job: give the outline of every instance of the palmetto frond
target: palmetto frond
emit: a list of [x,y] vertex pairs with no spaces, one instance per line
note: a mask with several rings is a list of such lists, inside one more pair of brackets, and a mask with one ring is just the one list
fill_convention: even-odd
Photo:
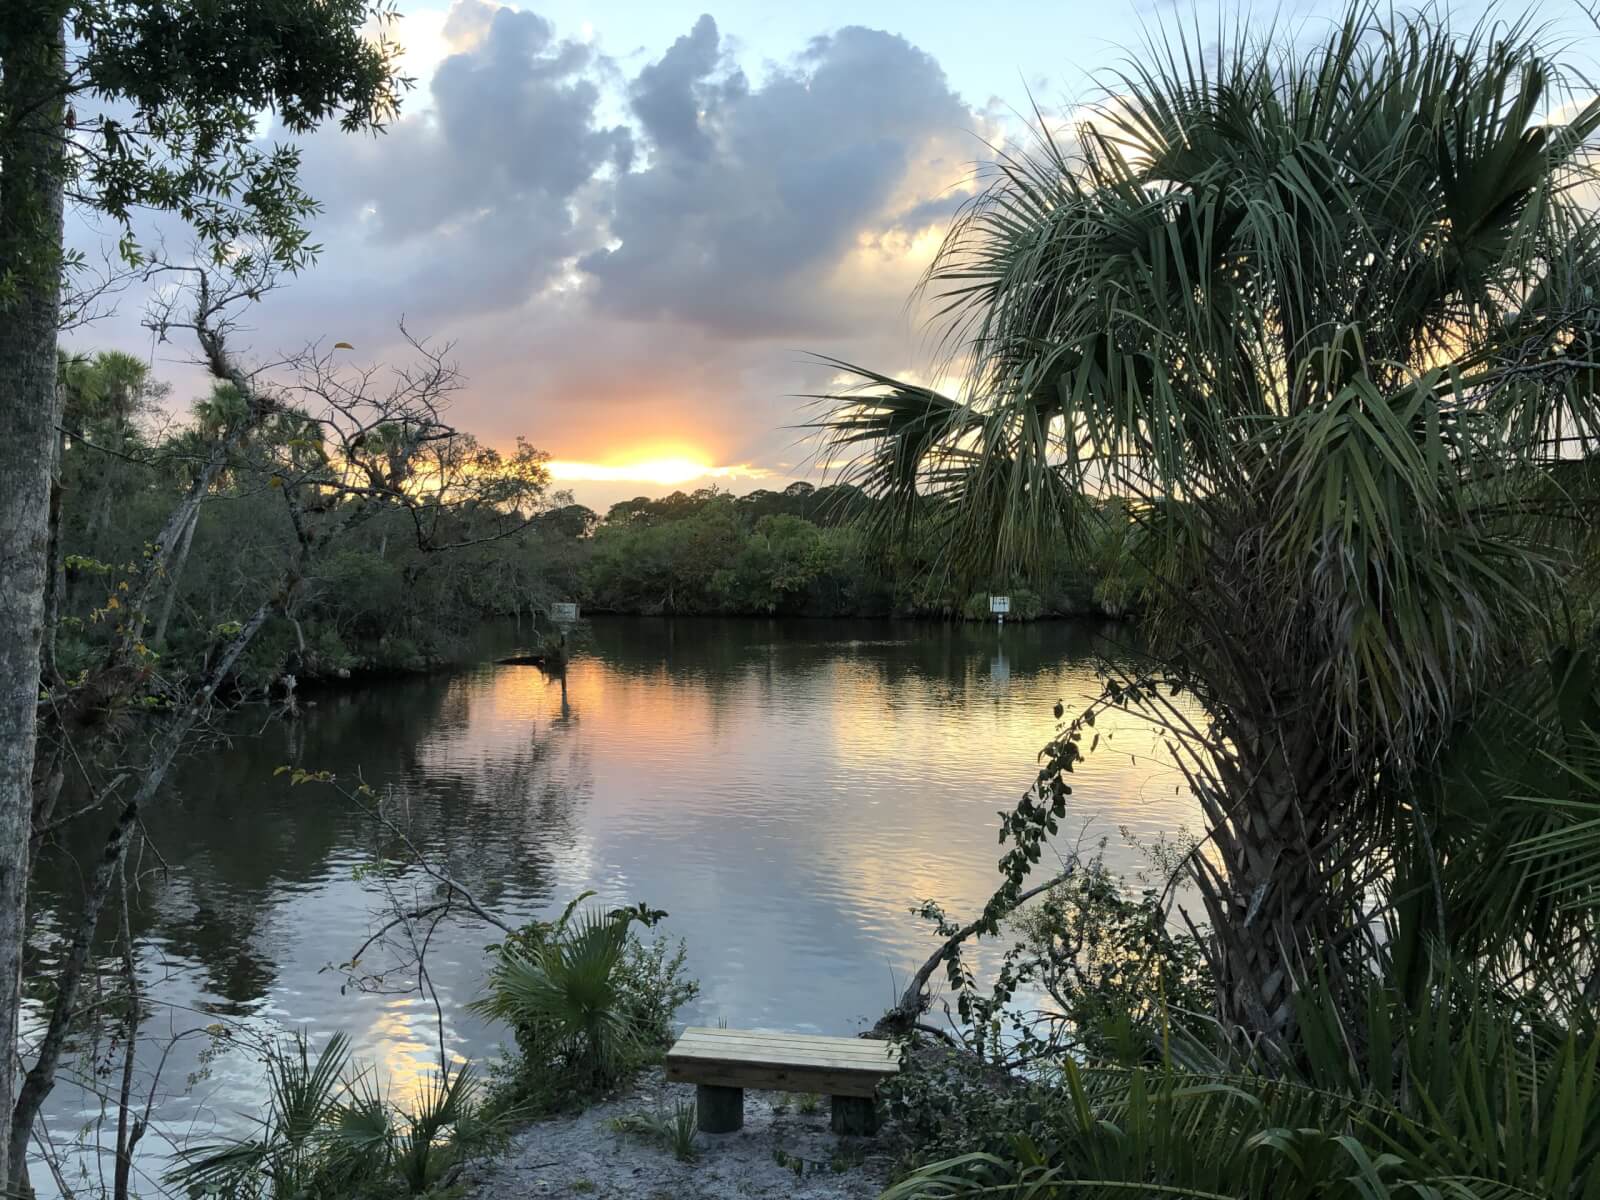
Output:
[[1172,1197],[1242,1200],[1411,1200],[1426,1197],[1479,1200],[1532,1196],[1584,1200],[1600,1195],[1600,1039],[1591,1023],[1571,1029],[1542,1025],[1483,987],[1464,983],[1442,964],[1429,977],[1425,1003],[1412,1006],[1386,988],[1374,986],[1353,1023],[1340,998],[1323,988],[1302,997],[1305,1054],[1295,1071],[1259,1071],[1218,1058],[1205,1068],[1167,1062],[1141,1067],[1063,1066],[1063,1093],[1044,1132],[1018,1141],[1011,1155],[972,1154],[929,1165],[885,1193],[884,1200],[953,1200],[985,1196],[1015,1200],[1065,1200]]
[[[852,367],[863,386],[835,395],[832,450],[858,452],[855,481],[908,509],[918,496],[948,504],[953,555],[1026,571],[1041,540],[1079,527],[1073,504],[1085,496],[1173,502],[1214,543],[1246,519],[1269,530],[1258,568],[1282,578],[1285,615],[1306,604],[1329,649],[1328,677],[1350,726],[1405,742],[1437,731],[1462,685],[1494,662],[1495,631],[1529,618],[1551,578],[1543,547],[1484,515],[1527,490],[1544,468],[1592,445],[1600,426],[1587,350],[1598,322],[1594,286],[1600,230],[1575,188],[1589,181],[1599,101],[1551,123],[1545,115],[1563,99],[1559,74],[1521,27],[1481,26],[1460,37],[1431,15],[1382,24],[1358,5],[1320,48],[1302,57],[1237,31],[1203,57],[1186,42],[1160,42],[1107,83],[1111,97],[1068,139],[1042,129],[1036,150],[1002,157],[992,184],[957,221],[925,284],[970,365],[960,400]],[[1209,563],[1191,558],[1166,592],[1177,603]]]
[[268,1100],[257,1137],[186,1146],[181,1164],[168,1174],[168,1180],[197,1194],[238,1200],[259,1195],[292,1195],[303,1189],[320,1167],[323,1134],[330,1119],[339,1111],[346,1087],[344,1076],[350,1061],[349,1037],[336,1033],[313,1059],[306,1036],[297,1034],[286,1046],[275,1048],[266,1058]]
[[618,968],[627,950],[629,923],[593,909],[565,914],[556,935],[532,947],[504,946],[498,954],[488,982],[488,995],[473,1006],[476,1011],[515,1026],[537,1029],[547,1051],[563,1055],[597,1078],[609,1078],[620,1056],[637,1037],[628,1020]]

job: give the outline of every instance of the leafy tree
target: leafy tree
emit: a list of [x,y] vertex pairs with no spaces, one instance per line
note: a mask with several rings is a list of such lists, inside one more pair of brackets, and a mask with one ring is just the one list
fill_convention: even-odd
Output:
[[733,611],[775,613],[798,602],[815,581],[838,566],[838,547],[814,525],[798,516],[778,515],[761,517],[731,565],[715,573],[712,583]]
[[[860,452],[853,477],[911,521],[934,519],[942,545],[973,570],[1029,569],[1059,546],[1082,558],[1095,545],[1105,497],[1126,506],[1136,528],[1128,543],[1162,659],[1151,673],[1113,681],[1110,698],[1165,726],[1208,820],[1206,851],[1188,860],[1206,906],[1222,1016],[1230,1025],[1280,1041],[1293,1033],[1297,980],[1351,977],[1374,947],[1370,914],[1418,815],[1404,786],[1544,637],[1561,638],[1562,591],[1576,579],[1594,507],[1600,220],[1592,206],[1599,101],[1570,97],[1562,68],[1525,23],[1453,30],[1440,9],[1391,19],[1360,3],[1311,51],[1278,30],[1261,37],[1242,25],[1205,51],[1186,38],[1159,41],[1108,82],[1110,96],[1067,142],[1041,130],[1037,151],[1004,157],[992,184],[956,222],[927,279],[951,315],[952,350],[969,355],[970,390],[957,399],[861,369],[863,389],[839,396],[831,424],[838,450]],[[1060,808],[1078,742],[1065,738],[1050,746],[1046,803]]]
[[[64,272],[75,266],[63,249],[63,213],[69,199],[128,227],[139,209],[169,210],[190,222],[210,257],[248,271],[256,259],[296,269],[312,256],[304,224],[315,205],[296,183],[297,153],[287,146],[265,147],[256,137],[257,115],[267,109],[293,134],[334,118],[347,130],[376,127],[395,110],[398,85],[391,42],[366,36],[369,18],[388,19],[388,9],[362,0],[221,0],[201,6],[142,0],[37,0],[0,7],[0,347],[0,555],[8,565],[0,592],[0,673],[16,683],[0,702],[0,1041],[9,1045],[17,1023],[35,732],[33,681],[39,677],[47,556],[48,499],[59,409],[56,343]],[[28,1129],[0,1143],[0,1181],[14,1178]],[[12,1109],[14,1075],[0,1070],[0,1114]],[[130,236],[122,249],[131,264],[141,260]]]

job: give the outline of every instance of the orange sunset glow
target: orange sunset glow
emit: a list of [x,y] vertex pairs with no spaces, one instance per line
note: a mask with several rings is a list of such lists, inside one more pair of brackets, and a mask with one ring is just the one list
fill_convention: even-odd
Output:
[[646,458],[624,463],[604,464],[553,459],[548,465],[552,478],[562,482],[633,482],[663,486],[675,486],[702,479],[733,480],[737,479],[750,480],[765,478],[772,474],[769,470],[745,464],[718,466],[690,457],[671,456]]

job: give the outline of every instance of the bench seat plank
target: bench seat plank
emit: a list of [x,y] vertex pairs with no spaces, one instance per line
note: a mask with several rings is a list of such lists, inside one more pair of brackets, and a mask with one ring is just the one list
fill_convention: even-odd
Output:
[[900,1071],[894,1046],[882,1041],[795,1034],[765,1034],[757,1032],[690,1027],[667,1054],[665,1062],[668,1080],[723,1087],[814,1092],[834,1096],[871,1098],[881,1080]]
[[685,1029],[679,1040],[730,1040],[766,1044],[794,1044],[854,1050],[866,1049],[879,1054],[888,1043],[881,1040],[825,1035],[808,1034],[784,1031],[773,1032],[714,1027],[691,1027]]
[[685,1035],[672,1047],[671,1056],[680,1057],[708,1058],[725,1061],[754,1062],[836,1067],[891,1073],[897,1069],[894,1053],[886,1042],[861,1043],[862,1048],[817,1045],[813,1043],[792,1043],[773,1040],[723,1038]]

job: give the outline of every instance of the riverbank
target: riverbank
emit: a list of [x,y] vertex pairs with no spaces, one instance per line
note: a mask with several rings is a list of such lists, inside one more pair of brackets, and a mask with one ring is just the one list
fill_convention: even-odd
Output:
[[672,1113],[675,1104],[694,1102],[693,1086],[667,1083],[659,1070],[651,1070],[623,1094],[579,1113],[538,1122],[515,1134],[505,1154],[470,1166],[461,1178],[467,1195],[479,1200],[521,1200],[536,1197],[593,1197],[597,1200],[742,1200],[765,1197],[799,1200],[867,1200],[878,1195],[888,1182],[891,1163],[892,1126],[872,1139],[844,1139],[830,1132],[827,1100],[811,1105],[793,1094],[746,1092],[744,1128],[734,1134],[697,1134],[695,1159],[681,1163],[663,1142],[618,1130],[617,1123],[637,1114]]

